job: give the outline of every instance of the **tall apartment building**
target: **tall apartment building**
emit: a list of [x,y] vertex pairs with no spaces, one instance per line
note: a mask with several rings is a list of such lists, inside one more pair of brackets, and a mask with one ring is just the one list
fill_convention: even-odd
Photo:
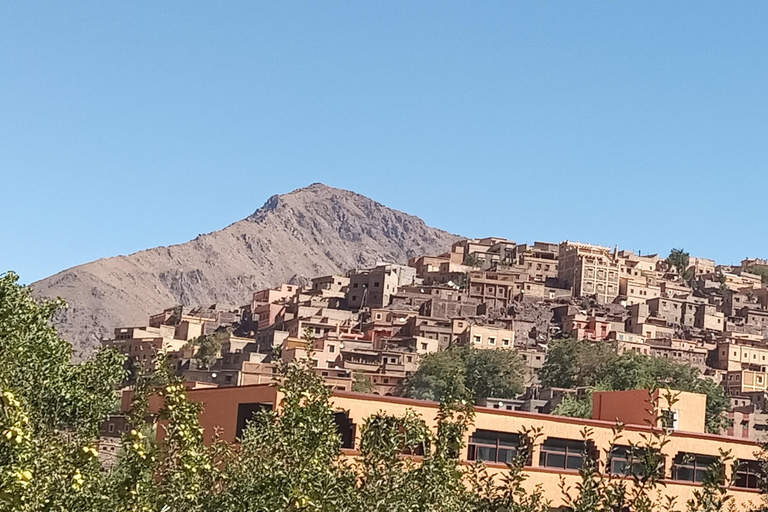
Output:
[[416,268],[395,264],[381,264],[372,269],[357,270],[350,273],[346,293],[348,307],[353,310],[358,310],[365,307],[374,308],[381,308],[390,304],[391,296],[397,293],[400,287],[411,285],[416,281]]
[[545,282],[547,278],[557,278],[558,274],[558,255],[559,249],[557,244],[536,241],[533,245],[523,244],[516,246],[514,255],[516,264],[522,266],[527,272],[533,280]]
[[619,295],[619,281],[620,267],[617,255],[608,248],[594,245],[566,241],[559,244],[558,269],[558,279],[564,286],[572,288],[574,296],[584,296],[595,295],[600,303],[611,303]]

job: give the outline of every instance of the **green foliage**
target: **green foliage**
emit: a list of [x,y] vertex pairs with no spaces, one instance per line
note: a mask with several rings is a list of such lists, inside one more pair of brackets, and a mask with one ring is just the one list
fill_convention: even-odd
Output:
[[761,282],[764,284],[768,284],[768,267],[761,265],[756,266],[752,266],[747,269],[747,272],[757,275],[761,277]]
[[[703,479],[701,488],[693,491],[693,498],[687,501],[687,512],[719,512],[732,509],[732,495],[728,494],[728,490],[733,483],[738,461],[734,459],[730,451],[720,449],[720,454],[708,468]],[[730,478],[726,478],[726,469],[730,465],[732,470]]]
[[374,384],[370,377],[362,372],[356,370],[353,374],[353,378],[352,391],[356,392],[367,393],[372,393],[375,388]]
[[[307,359],[297,360],[281,366],[281,381],[278,387],[283,396],[278,412],[265,410],[257,413],[246,429],[238,453],[226,463],[229,484],[219,501],[221,509],[234,512],[254,510],[287,511],[291,510],[324,511],[343,510],[343,503],[349,503],[355,483],[354,472],[342,462],[341,439],[337,432],[330,400],[331,390],[325,386],[323,379],[313,371],[310,362],[311,352]],[[313,339],[305,335],[311,348]]]
[[690,257],[688,253],[683,250],[685,249],[679,249],[673,248],[670,253],[666,260],[670,267],[675,268],[677,271],[678,275],[683,276],[686,270],[688,269],[690,261]]
[[[710,379],[702,377],[696,368],[664,358],[655,358],[629,351],[619,356],[611,344],[603,342],[593,342],[582,340],[565,339],[555,341],[549,349],[540,375],[544,386],[567,388],[585,386],[600,390],[652,389],[666,387],[676,390],[699,393],[707,395],[706,426],[708,432],[718,433],[727,426],[726,410],[731,406],[723,388]],[[556,413],[568,416],[583,417],[591,413],[591,399],[583,400],[568,398],[556,408]]]
[[550,512],[550,503],[544,499],[541,487],[537,485],[532,491],[527,490],[523,483],[528,479],[524,471],[529,462],[534,447],[542,436],[541,429],[524,429],[519,433],[521,441],[516,455],[508,465],[508,471],[500,482],[489,474],[483,463],[479,462],[470,466],[466,476],[473,494],[470,510],[475,512],[496,511],[523,512]]
[[612,344],[604,342],[595,343],[576,340],[571,337],[552,341],[548,349],[544,364],[539,374],[543,386],[547,387],[570,388],[596,385],[601,378],[608,372],[607,368],[617,357],[615,348]]
[[478,255],[474,253],[470,253],[465,256],[464,261],[464,265],[475,268],[481,267],[483,261]]
[[123,356],[113,350],[101,350],[91,359],[79,365],[72,365],[71,345],[58,336],[49,322],[55,311],[64,304],[60,301],[37,302],[32,298],[30,289],[17,284],[18,278],[13,272],[0,276],[0,389],[2,396],[0,407],[0,511],[90,510],[93,504],[92,490],[99,486],[101,481],[95,443],[100,421],[110,412],[114,403],[114,388],[123,378]]
[[213,365],[220,356],[222,347],[221,338],[226,336],[226,334],[217,332],[209,335],[204,335],[197,338],[191,343],[199,347],[195,357],[195,358],[201,367],[208,369]]
[[[350,508],[359,512],[378,511],[383,512],[421,510],[448,511],[460,511],[472,497],[463,482],[463,472],[459,469],[455,455],[461,447],[461,438],[471,418],[471,410],[464,405],[444,403],[438,418],[438,435],[434,434],[426,425],[423,419],[410,410],[403,417],[397,417],[381,412],[369,418],[363,426],[361,441],[361,459],[357,465],[360,483]],[[403,455],[403,454],[422,455],[421,461]]]
[[524,363],[515,351],[502,349],[484,350],[467,347],[452,347],[447,350],[428,354],[422,357],[417,371],[406,380],[403,389],[403,396],[438,401],[445,399],[447,390],[452,389],[456,395],[468,395],[474,400],[491,397],[498,398],[511,398],[521,393],[524,388]]

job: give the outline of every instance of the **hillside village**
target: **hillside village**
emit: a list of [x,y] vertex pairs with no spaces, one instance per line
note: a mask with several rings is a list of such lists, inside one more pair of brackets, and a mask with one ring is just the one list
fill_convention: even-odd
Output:
[[[501,238],[459,240],[444,254],[412,257],[406,265],[387,263],[341,275],[316,276],[307,287],[286,284],[254,293],[250,302],[232,312],[200,307],[188,310],[175,306],[151,316],[147,326],[116,327],[114,337],[101,343],[118,348],[136,363],[151,367],[154,354],[164,351],[186,381],[220,387],[272,383],[276,372],[275,356],[287,360],[307,355],[306,331],[315,338],[311,351],[317,370],[336,391],[354,391],[358,380],[368,380],[372,394],[397,397],[406,378],[416,371],[421,356],[459,344],[476,348],[516,350],[526,364],[526,392],[515,399],[491,400],[492,407],[549,414],[566,395],[584,394],[584,390],[542,388],[538,377],[551,339],[565,337],[613,344],[619,354],[628,351],[674,360],[692,366],[723,386],[731,399],[729,435],[760,440],[768,427],[768,415],[763,412],[768,394],[768,288],[760,277],[768,270],[768,260],[745,259],[740,266],[728,266],[675,251],[667,258],[575,242],[520,244]],[[215,333],[215,353],[203,353],[193,341]]]

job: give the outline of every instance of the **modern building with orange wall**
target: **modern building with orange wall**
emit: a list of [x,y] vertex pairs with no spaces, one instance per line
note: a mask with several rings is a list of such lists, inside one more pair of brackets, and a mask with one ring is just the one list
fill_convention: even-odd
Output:
[[[663,391],[650,395],[647,390],[594,393],[595,419],[584,419],[477,407],[474,423],[467,433],[460,459],[464,464],[481,459],[491,471],[501,476],[505,473],[507,460],[521,431],[534,428],[541,429],[542,436],[534,446],[531,464],[526,470],[525,486],[532,490],[538,485],[555,507],[563,505],[560,487],[561,478],[571,487],[577,485],[583,453],[593,453],[604,468],[608,458],[607,450],[614,436],[614,428],[619,420],[626,425],[616,445],[620,451],[613,457],[614,464],[621,463],[621,448],[630,444],[643,445],[643,437],[651,433],[649,409],[672,410],[669,441],[664,447],[666,475],[662,494],[677,496],[677,506],[683,506],[700,484],[706,466],[725,449],[745,464],[738,474],[737,485],[730,490],[737,506],[748,511],[750,504],[759,504],[761,499],[757,489],[756,464],[757,444],[747,440],[704,433],[705,396],[688,393],[675,394],[676,402],[670,405]],[[275,408],[281,397],[275,387],[267,385],[222,388],[189,389],[188,398],[205,404],[200,419],[208,443],[211,439],[217,428],[222,439],[234,442],[241,434],[253,412],[262,408]],[[360,427],[367,417],[382,411],[399,416],[410,410],[417,412],[431,428],[435,428],[438,403],[349,392],[335,392],[332,397],[345,455],[355,457],[360,440]],[[160,407],[160,397],[154,397],[152,407]],[[588,442],[584,442],[585,427],[591,431]],[[130,402],[124,398],[124,408]]]

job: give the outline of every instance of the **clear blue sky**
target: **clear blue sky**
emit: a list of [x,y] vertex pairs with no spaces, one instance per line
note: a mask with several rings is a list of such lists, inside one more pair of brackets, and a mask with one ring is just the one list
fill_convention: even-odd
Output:
[[768,257],[766,198],[768,176],[768,2],[527,2],[5,2],[0,10],[0,270],[15,269],[26,283],[86,261],[184,241],[246,217],[271,196],[319,181],[365,194],[387,205],[422,217],[431,225],[469,236],[502,235],[520,242],[578,240],[649,252],[678,247],[728,264],[747,256]]

